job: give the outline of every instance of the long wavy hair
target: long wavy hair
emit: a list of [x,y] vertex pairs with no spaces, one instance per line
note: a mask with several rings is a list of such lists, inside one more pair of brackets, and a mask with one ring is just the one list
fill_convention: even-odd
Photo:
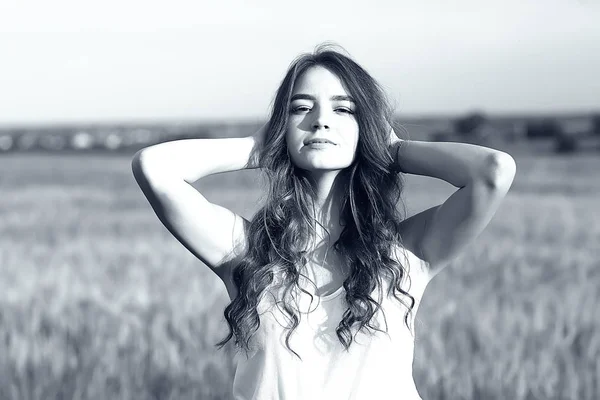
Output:
[[[312,205],[313,188],[307,174],[293,164],[287,151],[286,136],[291,97],[296,79],[310,67],[321,66],[338,76],[348,92],[355,100],[359,135],[355,158],[351,165],[341,171],[336,180],[343,185],[340,214],[345,226],[333,247],[343,262],[350,267],[350,274],[343,284],[346,291],[347,308],[336,330],[337,337],[347,352],[353,340],[351,328],[380,330],[369,322],[381,305],[369,295],[378,287],[381,295],[382,279],[386,279],[396,299],[407,308],[404,320],[410,330],[408,319],[416,300],[400,286],[403,278],[408,277],[408,271],[398,260],[393,251],[396,245],[403,245],[398,226],[405,216],[397,208],[404,185],[403,178],[393,166],[393,155],[389,147],[389,125],[394,126],[392,108],[381,87],[367,71],[350,58],[325,43],[317,46],[314,52],[301,54],[291,64],[276,93],[267,127],[266,136],[260,154],[260,166],[267,179],[268,189],[265,204],[254,216],[246,231],[247,249],[242,260],[233,270],[233,280],[238,290],[238,296],[225,308],[224,315],[230,330],[228,335],[215,345],[221,348],[235,335],[235,346],[248,352],[250,339],[261,325],[257,308],[261,294],[280,276],[285,298],[294,287],[313,296],[299,286],[299,278],[308,258],[305,249],[315,222]],[[283,300],[283,309],[290,318],[285,344],[297,357],[302,358],[289,346],[289,338],[299,323],[297,311],[292,305]],[[408,301],[398,296],[399,291]]]

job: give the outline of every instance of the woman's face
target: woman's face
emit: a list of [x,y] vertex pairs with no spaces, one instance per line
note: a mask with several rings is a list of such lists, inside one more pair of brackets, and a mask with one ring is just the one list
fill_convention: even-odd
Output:
[[[358,141],[359,130],[355,114],[356,106],[345,89],[337,76],[325,68],[320,66],[309,67],[297,80],[291,98],[286,138],[289,153],[293,163],[300,168],[307,170],[340,170],[346,168],[353,162]],[[310,143],[311,140],[322,140],[322,143]]]

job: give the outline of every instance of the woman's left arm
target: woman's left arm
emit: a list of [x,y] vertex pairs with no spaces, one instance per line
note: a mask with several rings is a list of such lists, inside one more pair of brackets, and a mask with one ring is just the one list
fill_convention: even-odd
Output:
[[405,173],[434,177],[444,180],[458,188],[445,202],[408,218],[401,223],[401,234],[405,245],[427,264],[429,280],[442,270],[450,261],[475,240],[491,220],[511,186],[516,173],[516,163],[510,155],[504,152],[472,144],[449,142],[410,141],[398,139],[392,130],[391,148],[396,168]]

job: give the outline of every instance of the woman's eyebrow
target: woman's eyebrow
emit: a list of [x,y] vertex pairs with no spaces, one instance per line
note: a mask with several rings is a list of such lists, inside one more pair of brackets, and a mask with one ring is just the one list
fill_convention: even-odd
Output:
[[[354,99],[350,96],[346,95],[335,95],[330,98],[331,101],[346,101],[355,103]],[[296,94],[292,96],[290,101],[301,99],[316,101],[316,98],[313,96],[308,94],[304,94],[300,93],[302,94]]]

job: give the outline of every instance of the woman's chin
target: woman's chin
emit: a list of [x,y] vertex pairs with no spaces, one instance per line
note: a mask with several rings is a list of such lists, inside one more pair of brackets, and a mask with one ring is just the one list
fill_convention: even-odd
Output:
[[331,172],[338,172],[348,167],[347,165],[341,165],[337,164],[333,165],[329,164],[313,164],[311,165],[307,165],[300,167],[303,169],[307,171],[308,172],[320,173]]

